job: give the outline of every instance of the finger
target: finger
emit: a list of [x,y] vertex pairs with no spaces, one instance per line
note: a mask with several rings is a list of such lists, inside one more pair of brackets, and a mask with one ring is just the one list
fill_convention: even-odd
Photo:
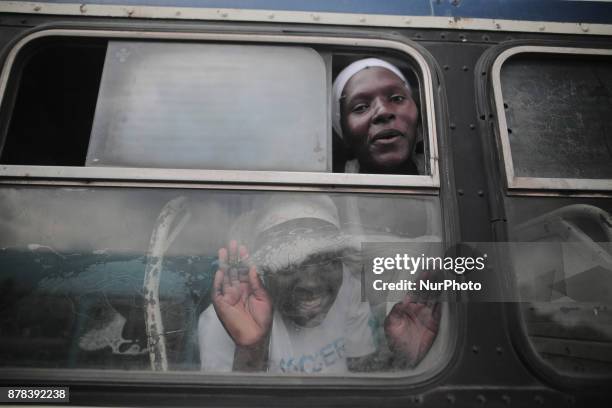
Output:
[[257,273],[257,270],[255,266],[251,266],[249,270],[248,276],[252,291],[255,297],[259,299],[263,299],[268,297],[267,292],[262,283]]
[[419,314],[419,321],[429,330],[434,333],[437,333],[439,328],[441,313],[441,304],[436,302],[432,307],[428,307],[426,312]]
[[239,248],[239,253],[240,261],[243,262],[247,262],[248,260],[249,255],[246,246],[242,245],[240,245]]
[[216,298],[223,295],[223,289],[224,271],[220,268],[215,274],[213,282],[213,287],[214,291],[213,298]]
[[239,284],[239,273],[238,269],[239,265],[238,250],[238,245],[236,240],[231,240],[229,244],[229,277],[231,285],[235,286]]
[[406,295],[404,299],[401,303],[396,304],[397,308],[395,312],[410,316],[411,318],[421,312],[425,308],[428,306],[425,303],[421,302],[414,296]]
[[403,321],[402,304],[398,301],[393,307],[387,316],[384,321],[384,328],[388,328],[391,326],[395,326],[400,325]]
[[218,250],[219,268],[223,273],[223,284],[225,285],[229,285],[230,283],[229,278],[229,274],[227,273],[228,267],[228,252],[226,248],[222,248]]
[[406,312],[405,314],[406,305],[401,302],[397,302],[392,308],[387,317],[391,319],[395,322],[398,322],[404,319]]
[[240,265],[238,279],[243,283],[248,283],[249,279],[248,274],[251,264],[247,248],[243,245],[239,245],[239,249]]
[[433,309],[432,316],[435,323],[437,329],[441,319],[442,309],[442,304],[438,301],[433,307]]
[[238,262],[239,261],[238,257],[238,253],[237,249],[238,245],[236,240],[231,240],[229,243],[229,264],[232,265]]
[[401,310],[404,303],[405,302],[399,302],[395,303],[391,310],[390,309],[389,315],[394,315],[401,314]]
[[228,253],[227,249],[223,247],[218,250],[218,254],[219,268],[224,270],[227,268],[228,262]]
[[420,298],[419,294],[415,294],[415,292],[411,292],[413,293],[406,294],[404,298],[401,303],[402,307],[402,309],[406,307],[410,307],[411,305],[419,303]]

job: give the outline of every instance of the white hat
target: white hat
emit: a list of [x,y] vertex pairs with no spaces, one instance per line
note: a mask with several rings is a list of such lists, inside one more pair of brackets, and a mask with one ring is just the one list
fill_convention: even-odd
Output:
[[347,249],[359,249],[356,241],[348,236],[341,233],[337,208],[331,199],[324,195],[308,195],[306,196],[279,196],[273,197],[262,211],[255,223],[255,251],[252,256],[252,260],[258,267],[259,272],[273,273],[285,269],[290,266],[297,266],[313,255],[330,253],[338,254]]
[[341,118],[340,99],[345,86],[354,75],[364,69],[374,67],[382,67],[392,72],[404,81],[409,90],[411,86],[399,69],[395,66],[383,60],[376,58],[368,58],[355,61],[342,70],[336,78],[333,84],[332,91],[332,125],[337,134],[341,137],[343,137],[341,124]]

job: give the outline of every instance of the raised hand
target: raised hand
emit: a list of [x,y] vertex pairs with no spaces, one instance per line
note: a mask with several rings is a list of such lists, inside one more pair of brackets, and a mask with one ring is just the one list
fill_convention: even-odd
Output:
[[441,314],[441,306],[439,302],[416,302],[407,294],[403,301],[396,303],[384,321],[384,329],[390,349],[408,366],[414,366],[420,362],[430,349],[438,332]]
[[230,241],[229,249],[221,248],[218,253],[220,266],[214,277],[213,286],[213,304],[218,317],[237,346],[248,347],[256,345],[267,337],[271,328],[272,318],[272,301],[257,274],[256,266],[250,265],[247,249],[243,246],[238,247],[236,241]]

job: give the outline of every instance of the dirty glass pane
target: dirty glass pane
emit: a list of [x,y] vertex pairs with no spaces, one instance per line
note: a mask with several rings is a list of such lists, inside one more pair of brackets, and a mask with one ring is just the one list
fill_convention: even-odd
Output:
[[520,294],[526,299],[538,298],[544,301],[521,303],[521,310],[531,345],[544,362],[564,374],[591,377],[612,375],[612,275],[612,199],[575,199],[515,197],[508,201],[508,221],[511,226],[511,240],[522,242],[547,243],[534,247],[533,251],[524,250],[515,261],[515,266],[520,265],[515,272]]
[[512,57],[502,66],[501,83],[506,112],[509,137],[515,176],[526,177],[595,179],[612,179],[612,125],[610,118],[612,111],[612,62],[611,58],[599,59],[580,56],[562,57],[532,55]]
[[86,165],[245,170],[311,171],[318,172],[331,171],[331,138],[329,134],[328,79],[326,63],[320,54],[310,48],[254,45],[166,43],[123,41],[109,41],[95,114]]
[[225,260],[218,257],[218,250],[234,239],[245,245],[272,303],[274,324],[271,328],[269,373],[301,375],[345,375],[358,367],[360,372],[400,375],[426,372],[441,364],[448,339],[448,304],[443,311],[440,331],[431,350],[415,369],[393,368],[387,360],[359,360],[372,353],[385,352],[385,337],[382,325],[388,311],[387,304],[370,302],[360,297],[358,259],[362,242],[409,242],[420,238],[440,242],[442,229],[438,196],[351,195],[308,193],[101,188],[11,187],[0,190],[0,356],[1,367],[192,371],[207,373],[236,371],[234,356],[238,351],[211,304],[213,276],[220,265],[229,265],[228,274],[246,285],[244,265],[234,257]]

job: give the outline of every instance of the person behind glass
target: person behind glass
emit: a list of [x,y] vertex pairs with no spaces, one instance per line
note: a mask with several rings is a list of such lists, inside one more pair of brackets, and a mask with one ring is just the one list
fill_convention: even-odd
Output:
[[418,364],[430,348],[437,334],[440,318],[439,304],[416,303],[407,298],[395,305],[383,323],[389,349],[383,352],[375,346],[370,304],[361,300],[360,282],[343,266],[342,257],[350,249],[358,250],[359,244],[340,233],[337,208],[328,196],[311,196],[306,198],[274,198],[256,218],[254,246],[256,250],[250,257],[246,247],[232,240],[228,247],[219,250],[220,266],[214,277],[212,305],[201,314],[198,325],[201,365],[203,371],[267,371],[273,373],[314,374],[344,374],[348,371],[360,371],[410,367]]
[[419,115],[418,108],[413,98],[410,85],[403,74],[396,66],[377,58],[367,58],[352,63],[342,70],[334,81],[332,92],[332,123],[336,134],[342,138],[348,150],[354,155],[355,159],[347,161],[344,172],[403,174],[419,174],[414,152],[417,139],[417,131]]

